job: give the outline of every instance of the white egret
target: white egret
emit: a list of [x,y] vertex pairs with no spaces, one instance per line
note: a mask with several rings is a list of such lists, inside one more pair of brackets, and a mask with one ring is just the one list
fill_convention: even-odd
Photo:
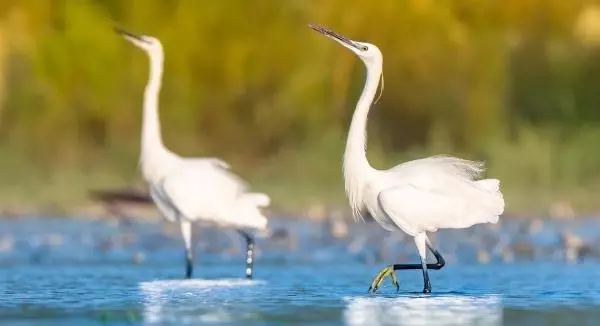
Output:
[[[343,161],[343,171],[345,183],[345,189],[355,220],[370,214],[384,229],[391,231],[403,231],[413,237],[421,260],[421,264],[401,264],[391,265],[381,270],[374,279],[368,291],[375,292],[385,277],[389,275],[398,290],[399,287],[394,274],[394,270],[422,269],[424,281],[424,293],[431,293],[431,287],[428,275],[428,269],[441,269],[445,264],[443,257],[432,245],[426,234],[445,228],[466,228],[479,223],[496,223],[504,209],[504,200],[497,179],[476,180],[484,170],[484,163],[447,156],[434,156],[403,163],[387,170],[377,170],[370,165],[366,156],[366,132],[367,116],[382,77],[382,54],[375,45],[351,40],[323,27],[312,25],[308,25],[314,30],[334,40],[357,55],[363,62],[367,69],[365,86],[357,104],[350,126]],[[435,264],[426,264],[426,254],[427,248],[433,253],[437,260]]]
[[185,247],[186,265],[186,278],[191,278],[193,273],[192,230],[192,223],[196,222],[236,229],[245,239],[247,244],[246,277],[252,278],[254,243],[252,236],[242,228],[265,229],[267,225],[267,219],[261,212],[259,208],[269,206],[270,197],[261,193],[249,193],[247,184],[240,178],[229,170],[230,166],[225,162],[217,158],[186,158],[173,153],[164,146],[161,137],[158,109],[158,100],[163,68],[163,51],[161,43],[158,39],[150,36],[138,36],[116,27],[115,31],[148,54],[150,63],[149,78],[144,95],[140,164],[143,176],[148,184],[150,196],[166,219],[180,224]]

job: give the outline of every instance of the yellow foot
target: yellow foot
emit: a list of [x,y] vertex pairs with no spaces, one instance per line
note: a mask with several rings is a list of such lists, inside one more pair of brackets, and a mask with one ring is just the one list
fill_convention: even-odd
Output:
[[369,293],[375,293],[383,281],[387,276],[390,276],[392,283],[396,288],[397,292],[399,289],[399,285],[395,276],[394,269],[392,265],[391,265],[384,268],[376,275],[371,284],[368,290]]

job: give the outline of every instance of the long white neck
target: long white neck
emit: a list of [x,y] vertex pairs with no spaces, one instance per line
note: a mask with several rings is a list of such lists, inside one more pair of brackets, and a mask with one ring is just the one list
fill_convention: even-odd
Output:
[[366,82],[362,93],[358,101],[354,112],[349,130],[344,156],[344,174],[347,180],[349,174],[364,171],[364,169],[372,169],[366,157],[366,144],[367,136],[366,131],[368,114],[380,81],[382,69],[382,62],[379,61],[371,64],[367,64],[367,71]]
[[354,217],[357,218],[361,214],[362,206],[361,202],[363,185],[362,182],[368,173],[375,170],[370,165],[366,156],[366,137],[367,117],[381,78],[382,66],[382,60],[377,60],[374,62],[366,63],[367,71],[366,81],[365,85],[354,112],[349,130],[344,156],[343,170],[345,183],[345,189],[352,208]]
[[141,159],[148,156],[165,150],[164,146],[162,142],[160,124],[158,111],[159,93],[161,87],[161,83],[163,68],[163,52],[157,51],[149,54],[150,63],[149,74],[149,80],[144,93],[143,114],[141,142]]

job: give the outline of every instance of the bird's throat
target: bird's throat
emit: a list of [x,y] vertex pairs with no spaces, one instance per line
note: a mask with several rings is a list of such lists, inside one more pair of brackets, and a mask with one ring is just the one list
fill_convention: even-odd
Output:
[[158,109],[159,95],[161,84],[163,65],[162,55],[157,53],[150,55],[150,77],[144,93],[143,121],[142,124],[142,137],[141,141],[142,145],[142,156],[147,156],[151,155],[155,152],[163,149]]

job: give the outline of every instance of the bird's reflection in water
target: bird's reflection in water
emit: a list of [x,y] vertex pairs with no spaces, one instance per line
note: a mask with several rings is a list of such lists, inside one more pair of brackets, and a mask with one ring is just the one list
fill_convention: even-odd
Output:
[[357,326],[362,325],[376,326],[381,325],[404,325],[408,326],[427,325],[445,326],[450,325],[464,326],[475,325],[502,325],[502,311],[501,298],[495,295],[473,296],[454,294],[427,296],[416,294],[396,297],[360,297],[346,298],[347,304],[344,313],[344,319],[347,325]]
[[[240,287],[264,284],[264,281],[241,279],[218,279],[214,280],[204,279],[191,279],[189,280],[159,280],[139,283],[139,288],[142,299],[144,322],[148,324],[168,324],[172,323],[177,325],[188,324],[218,323],[232,321],[233,314],[230,310],[236,310],[224,301],[230,300],[233,293],[240,293]],[[238,318],[246,317],[238,313]]]

